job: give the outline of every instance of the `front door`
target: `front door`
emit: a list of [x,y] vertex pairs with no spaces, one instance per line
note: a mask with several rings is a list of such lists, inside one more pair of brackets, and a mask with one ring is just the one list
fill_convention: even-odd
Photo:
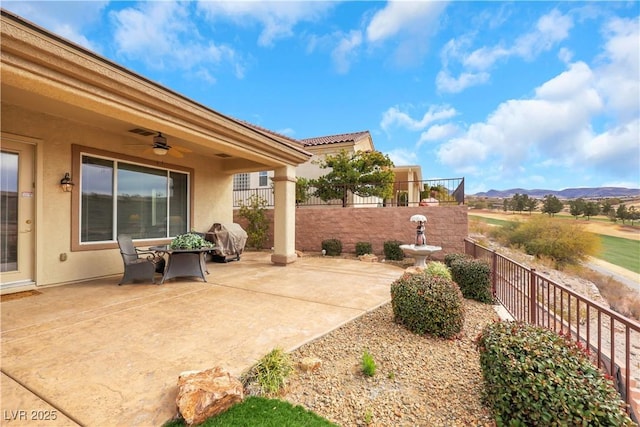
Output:
[[1,139],[0,144],[0,276],[0,287],[3,292],[9,288],[34,284],[34,239],[35,233],[34,214],[35,195],[34,181],[34,145]]

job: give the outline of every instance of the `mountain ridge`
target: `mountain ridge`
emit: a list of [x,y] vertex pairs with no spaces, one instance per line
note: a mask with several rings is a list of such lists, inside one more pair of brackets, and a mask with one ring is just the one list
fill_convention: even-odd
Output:
[[559,190],[531,189],[516,188],[505,190],[496,190],[492,189],[486,192],[479,192],[470,196],[496,198],[509,198],[516,194],[525,194],[531,197],[538,198],[542,198],[547,195],[553,195],[559,198],[565,199],[588,198],[601,198],[624,197],[640,197],[640,189],[633,189],[622,187],[586,187],[582,188],[570,188]]

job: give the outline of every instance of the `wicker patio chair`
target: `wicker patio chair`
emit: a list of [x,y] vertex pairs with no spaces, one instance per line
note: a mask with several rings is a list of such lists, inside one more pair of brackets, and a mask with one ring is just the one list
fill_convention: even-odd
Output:
[[158,256],[154,251],[146,251],[135,248],[131,236],[127,235],[119,235],[117,239],[124,264],[124,274],[119,284],[120,285],[138,280],[151,280],[152,283],[156,283],[154,277],[155,273],[163,274],[165,267],[165,258]]

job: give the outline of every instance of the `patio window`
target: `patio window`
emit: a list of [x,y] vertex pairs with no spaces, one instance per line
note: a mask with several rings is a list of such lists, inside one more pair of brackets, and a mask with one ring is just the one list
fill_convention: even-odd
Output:
[[260,172],[259,173],[259,186],[262,187],[268,186],[268,172],[266,171],[262,171]]
[[234,175],[233,188],[235,190],[248,190],[250,187],[250,183],[249,174],[247,173],[240,173]]
[[80,199],[80,243],[104,242],[115,241],[118,234],[129,234],[135,239],[152,239],[173,237],[188,231],[189,174],[183,172],[84,154],[81,156]]

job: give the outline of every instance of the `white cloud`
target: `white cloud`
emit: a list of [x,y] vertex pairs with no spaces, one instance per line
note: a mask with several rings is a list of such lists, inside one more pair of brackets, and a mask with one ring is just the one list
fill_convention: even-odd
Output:
[[424,114],[421,119],[417,120],[410,117],[407,113],[403,112],[397,107],[392,107],[383,113],[383,117],[380,125],[383,130],[386,130],[394,125],[415,131],[424,129],[431,123],[440,120],[448,119],[455,116],[457,113],[455,109],[447,106],[432,106]]
[[[465,34],[446,43],[441,52],[442,70],[437,74],[436,83],[439,92],[458,93],[467,88],[486,83],[490,78],[488,71],[498,62],[513,57],[517,57],[527,60],[533,60],[541,53],[551,49],[569,36],[569,32],[573,25],[571,16],[562,14],[555,9],[540,18],[532,30],[516,38],[511,44],[507,41],[501,41],[497,44],[492,46],[482,46],[468,53],[474,37],[473,33]],[[463,67],[458,77],[454,77],[450,71],[451,67],[458,63]]]
[[439,161],[444,164],[454,169],[457,173],[473,174],[477,173],[480,163],[486,159],[488,154],[489,148],[481,142],[470,138],[455,138],[444,144],[438,149],[436,154]]
[[417,143],[417,148],[427,142],[443,140],[450,138],[457,134],[459,132],[459,128],[454,124],[449,123],[441,125],[437,124],[429,127],[426,131],[422,132],[419,139]]
[[292,36],[295,25],[302,21],[312,22],[318,19],[334,6],[334,2],[325,2],[313,1],[309,2],[299,1],[264,1],[260,2],[250,1],[198,1],[198,7],[211,21],[222,20],[231,20],[239,24],[257,23],[263,27],[258,39],[258,45],[267,47],[273,46],[276,40]]
[[602,64],[596,68],[595,73],[598,77],[598,88],[605,98],[607,106],[619,120],[624,121],[630,120],[640,115],[640,60],[640,22],[636,19],[614,19],[605,26],[606,43],[604,52],[601,58]]
[[459,93],[466,89],[466,88],[482,84],[488,81],[490,77],[489,73],[484,72],[478,73],[473,73],[465,72],[460,74],[457,78],[452,76],[447,70],[441,70],[436,77],[436,86],[439,92],[454,93]]
[[371,20],[367,28],[367,39],[371,42],[375,42],[390,38],[403,31],[413,32],[422,31],[424,27],[434,22],[437,18],[444,8],[446,2],[408,1],[392,1],[387,2],[384,8],[376,13]]
[[398,66],[412,65],[420,61],[428,49],[428,38],[438,30],[440,16],[449,2],[443,1],[413,1],[391,0],[386,3],[385,7],[374,14],[366,29],[366,40],[373,44],[380,44],[394,37],[395,45],[393,59]]
[[102,49],[93,43],[82,34],[83,30],[93,25],[102,18],[103,9],[108,5],[108,1],[71,2],[67,1],[3,1],[1,6],[45,28],[86,48],[99,53]]
[[357,55],[356,50],[362,43],[362,35],[360,31],[352,30],[349,34],[343,35],[331,55],[337,71],[343,74],[348,72],[351,65]]
[[135,6],[112,12],[112,17],[114,24],[114,38],[119,54],[130,59],[144,62],[148,67],[156,69],[178,69],[192,71],[209,82],[215,82],[215,78],[211,73],[211,68],[223,64],[229,64],[237,77],[242,78],[244,74],[244,65],[235,50],[227,45],[217,44],[213,41],[203,40],[196,27],[191,22],[189,3],[163,1],[140,3]]
[[640,183],[640,120],[638,118],[630,122],[608,130],[594,137],[584,145],[583,154],[584,159],[587,165],[601,170],[605,170],[616,176],[620,171],[626,171],[627,175],[626,178],[634,177],[636,182],[634,187],[638,187]]
[[405,149],[398,148],[385,153],[383,154],[387,154],[394,164],[394,165],[399,166],[413,165],[417,164],[418,158],[416,152]]

